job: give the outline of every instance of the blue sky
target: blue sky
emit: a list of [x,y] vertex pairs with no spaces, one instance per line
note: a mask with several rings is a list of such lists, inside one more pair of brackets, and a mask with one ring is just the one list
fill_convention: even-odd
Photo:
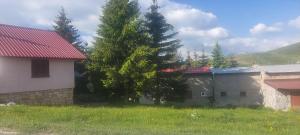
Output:
[[[300,0],[158,0],[161,7],[161,12],[166,18],[169,23],[175,26],[175,30],[179,32],[178,37],[182,42],[183,46],[180,51],[184,57],[187,51],[201,51],[203,47],[206,51],[210,50],[217,41],[220,44],[226,54],[259,52],[266,51],[298,42],[300,41]],[[0,0],[0,23],[39,28],[46,29],[52,29],[53,22],[61,6],[64,7],[68,15],[72,20],[74,25],[79,29],[83,39],[90,43],[91,47],[97,29],[97,25],[101,22],[98,17],[102,14],[102,8],[106,0],[15,0]],[[141,7],[141,11],[145,13],[153,0],[139,0]]]
[[285,20],[289,20],[294,18],[300,15],[300,0],[174,0],[179,3],[191,5],[196,8],[201,9],[205,11],[211,12],[218,16],[218,20],[219,24],[231,30],[231,32],[237,35],[246,36],[249,32],[247,28],[251,27],[259,22],[263,22],[267,24],[270,24],[275,22],[279,22]]

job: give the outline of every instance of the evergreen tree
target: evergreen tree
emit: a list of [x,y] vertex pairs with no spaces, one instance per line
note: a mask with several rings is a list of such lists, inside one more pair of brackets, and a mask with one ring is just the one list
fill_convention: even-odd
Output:
[[[128,99],[137,98],[138,94],[135,88],[143,85],[139,83],[148,81],[136,81],[137,79],[144,80],[140,77],[145,77],[150,80],[150,76],[142,76],[141,74],[151,72],[145,69],[151,70],[153,68],[146,68],[143,70],[140,69],[146,65],[135,65],[132,63],[139,64],[145,64],[150,67],[155,66],[148,63],[149,53],[145,53],[145,50],[154,53],[151,49],[143,49],[139,48],[147,44],[149,37],[146,33],[141,21],[138,19],[139,15],[139,10],[137,1],[123,0],[111,0],[106,3],[103,12],[103,16],[101,16],[101,23],[99,26],[97,33],[98,35],[95,44],[95,48],[92,53],[92,61],[89,67],[93,74],[95,74],[92,79],[98,89],[104,90],[104,94],[110,99],[115,100],[127,101]],[[128,71],[137,71],[133,73]],[[136,75],[141,72],[140,76]]]
[[[87,43],[82,41],[79,34],[78,29],[75,28],[72,24],[72,23],[71,19],[68,18],[64,9],[65,8],[61,8],[58,15],[55,20],[54,23],[53,27],[56,32],[57,33],[67,41],[75,47],[75,48],[83,53],[86,53],[87,45]],[[75,72],[75,89],[74,91],[77,96],[80,93],[87,92],[86,89],[86,85],[88,82],[87,76],[85,76],[86,71],[87,73],[86,65],[86,61],[76,61],[74,66]]]
[[200,61],[199,64],[200,62],[199,66],[204,67],[204,66],[208,66],[209,60],[208,56],[205,54],[205,51],[203,47],[202,52],[202,53],[199,60]]
[[[170,100],[177,99],[185,95],[177,91],[177,87],[175,85],[184,83],[179,74],[177,75],[173,74],[170,78],[170,72],[167,76],[166,73],[160,72],[164,69],[169,68],[175,69],[180,67],[178,58],[176,60],[177,50],[180,46],[181,47],[179,39],[174,39],[177,33],[172,31],[173,30],[173,26],[167,23],[163,15],[158,11],[159,7],[156,0],[153,0],[153,3],[150,8],[150,12],[146,13],[145,18],[146,18],[145,23],[146,27],[148,28],[148,32],[151,37],[151,40],[149,44],[151,48],[157,49],[157,51],[152,59],[155,64],[157,65],[156,69],[157,73],[155,79],[156,81],[153,89],[149,90],[146,94],[150,94],[155,100],[156,105],[162,100]],[[184,87],[180,90],[184,91]]]
[[79,35],[78,29],[76,29],[72,23],[71,19],[68,18],[64,9],[65,8],[61,8],[58,15],[55,20],[54,23],[53,27],[57,33],[70,43],[81,52],[85,52],[87,44],[83,42],[80,38],[80,33]]
[[217,42],[212,52],[212,60],[211,64],[213,67],[214,68],[222,68],[226,67],[226,61],[224,56],[222,52],[222,50],[218,43]]

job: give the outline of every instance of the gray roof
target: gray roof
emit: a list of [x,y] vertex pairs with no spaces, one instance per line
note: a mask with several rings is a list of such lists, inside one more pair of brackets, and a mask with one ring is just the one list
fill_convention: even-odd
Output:
[[281,73],[296,72],[300,72],[300,64],[294,64],[290,65],[280,65],[264,66],[259,66],[260,70],[268,73]]
[[248,67],[244,67],[226,68],[213,68],[212,71],[215,74],[225,74],[242,73],[257,73],[261,72],[272,73],[287,73],[296,72],[300,72],[300,64],[294,64],[290,65],[278,65],[262,66]]
[[214,74],[224,74],[239,73],[256,73],[261,71],[257,68],[253,67],[236,67],[234,68],[213,68],[212,71]]

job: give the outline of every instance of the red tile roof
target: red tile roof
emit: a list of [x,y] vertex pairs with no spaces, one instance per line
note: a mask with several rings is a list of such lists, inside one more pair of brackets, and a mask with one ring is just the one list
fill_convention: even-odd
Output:
[[70,59],[79,60],[87,58],[79,51],[55,32],[53,31],[44,30],[29,28],[0,24],[0,56],[9,57],[14,57],[37,58],[42,58],[65,59]]
[[280,90],[300,90],[300,78],[298,79],[279,79],[269,80],[265,80],[265,83],[274,88]]

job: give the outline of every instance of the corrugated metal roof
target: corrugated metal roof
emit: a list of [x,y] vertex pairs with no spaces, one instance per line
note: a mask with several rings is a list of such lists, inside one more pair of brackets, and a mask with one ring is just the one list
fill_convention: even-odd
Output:
[[273,80],[265,80],[265,83],[272,87],[276,89],[283,90],[300,90],[300,79],[277,79]]
[[269,73],[281,73],[296,72],[300,72],[300,64],[292,64],[290,65],[280,65],[264,66],[260,66],[259,68],[263,71]]
[[0,56],[9,57],[16,57],[39,58],[44,58],[67,59],[85,59],[86,57],[79,51],[55,32],[53,31],[44,30],[15,26],[0,24]]
[[214,74],[226,74],[241,73],[258,73],[261,71],[257,68],[253,67],[237,67],[233,68],[213,68],[212,71]]

